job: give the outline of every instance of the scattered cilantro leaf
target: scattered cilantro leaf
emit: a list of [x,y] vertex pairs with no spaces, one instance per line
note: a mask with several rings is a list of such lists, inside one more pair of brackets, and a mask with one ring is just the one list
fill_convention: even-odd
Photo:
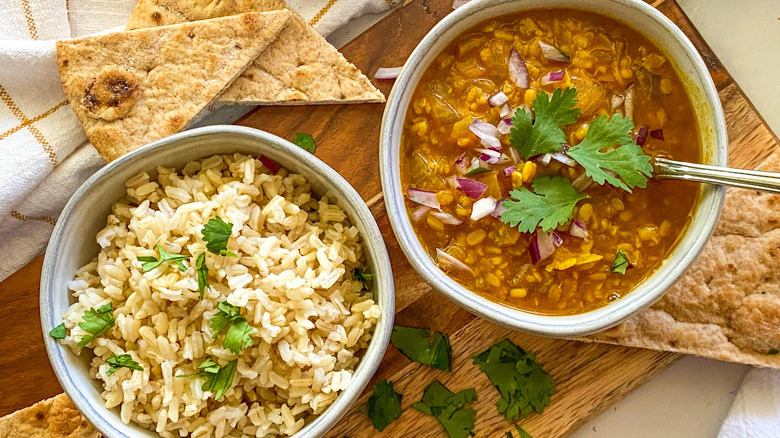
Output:
[[429,330],[425,328],[421,328],[398,326],[394,326],[391,338],[391,343],[402,353],[411,360],[440,370],[451,371],[451,346],[447,335],[436,331],[433,336],[433,341],[429,344]]
[[472,434],[475,426],[476,412],[473,408],[465,408],[467,404],[474,402],[477,398],[476,391],[472,388],[466,389],[457,393],[453,393],[437,380],[426,388],[420,402],[414,403],[411,407],[427,414],[434,416],[445,429],[450,438],[465,438]]
[[577,92],[574,88],[567,88],[563,90],[559,88],[555,90],[552,96],[543,91],[539,93],[533,103],[534,117],[522,108],[516,110],[513,120],[513,126],[510,132],[510,145],[516,149],[525,160],[534,156],[546,153],[553,153],[561,150],[563,145],[566,141],[566,137],[561,127],[575,122],[580,114],[580,110],[573,107],[577,102],[576,98]]
[[187,269],[183,262],[183,261],[188,259],[189,257],[185,255],[175,254],[171,254],[162,249],[161,245],[157,243],[156,247],[160,255],[159,259],[149,256],[138,257],[137,260],[144,262],[142,266],[142,272],[147,272],[159,266],[166,261],[170,261],[175,263],[180,271],[186,271]]
[[316,149],[316,144],[314,139],[312,135],[307,133],[296,133],[293,140],[294,144],[311,153],[314,154]]
[[109,366],[109,369],[106,374],[109,376],[116,372],[119,368],[130,368],[128,369],[143,371],[143,367],[137,362],[133,360],[129,354],[122,354],[120,355],[115,355],[107,359],[106,362]]
[[776,349],[772,349],[766,354],[771,355],[775,355],[779,353],[780,353],[780,350]]
[[202,386],[202,391],[211,391],[214,395],[214,399],[217,400],[225,394],[232,384],[237,367],[237,359],[230,362],[224,366],[220,367],[209,358],[210,364],[204,366],[208,360],[198,367],[205,369],[197,376],[206,377],[206,380]]
[[220,366],[210,358],[208,358],[197,367],[204,370],[196,374],[184,375],[180,375],[174,376],[178,378],[201,377],[207,377],[211,374],[215,374],[220,370]]
[[490,172],[490,169],[483,167],[478,167],[476,168],[471,170],[464,174],[464,176],[471,176],[487,172]]
[[252,328],[244,318],[240,314],[240,309],[226,302],[221,302],[216,305],[220,311],[211,318],[210,326],[213,331],[213,338],[218,337],[221,332],[228,327],[228,331],[223,340],[223,347],[229,349],[233,354],[238,354],[244,349],[252,345],[252,341],[250,335]]
[[622,250],[618,250],[615,258],[612,264],[611,268],[611,272],[620,274],[624,276],[627,269],[632,266],[628,258]]
[[533,410],[540,414],[550,402],[549,397],[555,393],[553,378],[541,369],[541,365],[536,362],[533,353],[525,351],[506,338],[481,353],[473,357],[473,363],[478,366],[500,393],[501,397],[496,404],[498,411],[504,415],[506,419],[511,421],[529,415]]
[[545,232],[555,228],[569,220],[572,216],[574,208],[577,202],[588,197],[575,189],[567,178],[553,175],[544,175],[533,179],[532,184],[533,192],[524,187],[510,192],[511,199],[505,200],[502,205],[506,210],[500,216],[501,221],[518,228],[520,232],[532,232],[538,225]]
[[373,281],[373,274],[369,267],[365,267],[358,269],[354,269],[354,276],[356,280],[360,281],[363,286],[364,290],[372,290],[371,286]]
[[232,234],[232,224],[224,221],[218,216],[217,216],[208,220],[201,232],[203,240],[207,242],[206,246],[208,251],[214,254],[226,256],[237,257],[237,254],[227,251],[227,243]]
[[[532,436],[518,425],[514,425],[518,433],[518,437],[521,438],[533,438]],[[506,438],[514,438],[511,432],[512,431],[507,431],[506,434]]]
[[66,329],[64,323],[61,323],[61,324],[53,328],[49,333],[50,336],[55,339],[63,339],[65,338],[67,334]]
[[[601,186],[606,182],[612,185],[623,189],[630,193],[634,187],[646,187],[647,178],[652,176],[653,167],[650,163],[650,157],[644,153],[641,147],[636,144],[629,134],[634,125],[630,119],[623,117],[619,114],[615,114],[608,121],[606,116],[602,116],[590,123],[586,136],[579,144],[570,148],[567,154],[585,168],[586,174]],[[605,148],[617,146],[618,147],[602,152]]]
[[209,271],[205,261],[205,257],[206,253],[204,252],[197,257],[196,262],[196,268],[198,283],[198,288],[201,300],[204,297],[205,289],[210,287],[209,283],[208,278]]
[[78,347],[82,348],[95,338],[105,333],[114,326],[115,320],[112,309],[112,303],[110,302],[102,306],[98,309],[92,308],[86,311],[83,316],[83,321],[77,324],[80,328],[91,335],[85,336],[78,342]]
[[396,392],[393,388],[393,383],[386,380],[382,380],[373,386],[373,392],[366,403],[360,406],[359,410],[369,417],[374,428],[380,431],[384,430],[387,426],[400,417],[402,412],[401,403],[402,395]]

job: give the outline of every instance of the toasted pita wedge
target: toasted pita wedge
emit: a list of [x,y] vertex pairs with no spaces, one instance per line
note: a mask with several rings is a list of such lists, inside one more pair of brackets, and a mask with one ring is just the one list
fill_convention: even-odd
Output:
[[[344,57],[298,15],[294,13],[290,23],[279,35],[276,41],[268,47],[236,82],[217,100],[221,103],[235,103],[251,105],[275,105],[384,102],[384,97],[359,70]],[[126,29],[130,30],[211,18],[251,11],[259,12],[283,9],[288,6],[281,0],[224,0],[217,2],[210,0],[140,0],[133,13]]]
[[101,436],[99,432],[85,420],[67,396],[63,393],[49,399],[44,400],[33,405],[0,418],[0,437],[51,438],[97,438]]
[[228,17],[127,32],[120,32],[57,42],[58,64],[64,91],[74,111],[83,124],[88,138],[107,162],[131,150],[184,129],[195,118],[244,71],[249,64],[270,44],[290,19],[291,12],[284,10],[264,13],[250,13]]

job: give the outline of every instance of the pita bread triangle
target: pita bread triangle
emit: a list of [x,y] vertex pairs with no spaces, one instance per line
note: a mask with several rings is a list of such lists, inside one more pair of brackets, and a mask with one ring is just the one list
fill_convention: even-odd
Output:
[[58,66],[65,94],[83,125],[88,138],[106,161],[110,161],[131,150],[184,129],[218,96],[223,92],[274,39],[290,19],[290,11],[282,10],[264,13],[250,13],[215,19],[133,31],[126,31],[57,42]]
[[[220,103],[235,103],[251,105],[273,105],[384,102],[384,97],[358,69],[346,59],[301,17],[293,12],[289,25],[282,30],[275,42],[271,44],[219,99]],[[286,9],[287,5],[282,0],[224,0],[217,2],[210,0],[140,0],[133,12],[126,29],[136,29],[213,18],[251,11],[259,12]]]

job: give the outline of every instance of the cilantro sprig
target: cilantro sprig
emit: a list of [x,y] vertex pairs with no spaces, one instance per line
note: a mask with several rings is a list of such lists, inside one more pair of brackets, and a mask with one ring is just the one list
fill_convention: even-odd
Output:
[[237,255],[227,250],[227,243],[232,234],[232,224],[224,221],[218,215],[207,222],[201,232],[204,241],[206,241],[206,249],[213,254],[225,256],[237,257]]
[[107,359],[106,362],[109,366],[109,369],[106,374],[110,376],[115,373],[118,369],[123,368],[128,368],[134,370],[143,371],[143,367],[137,362],[133,360],[130,354],[122,354],[118,355],[115,355]]
[[551,95],[543,91],[538,94],[533,103],[534,117],[524,109],[520,108],[516,110],[513,120],[513,127],[510,132],[510,145],[516,149],[525,160],[534,156],[547,153],[553,153],[561,150],[563,145],[566,141],[566,137],[561,127],[576,122],[581,110],[575,108],[577,91],[571,87],[564,90],[559,88]]
[[533,192],[522,186],[518,189],[510,192],[511,199],[505,200],[502,205],[506,210],[500,216],[501,221],[518,228],[520,232],[532,232],[538,225],[545,232],[555,228],[569,220],[572,216],[574,208],[577,202],[588,197],[575,189],[567,178],[561,176],[546,175],[535,178],[532,182]]
[[411,360],[440,370],[451,371],[451,348],[448,336],[439,332],[434,332],[433,338],[432,342],[429,342],[429,329],[421,328],[398,326],[394,326],[391,338],[391,343],[403,354]]
[[112,303],[109,302],[97,309],[91,308],[84,313],[83,317],[83,321],[77,324],[80,328],[91,335],[82,337],[77,346],[81,349],[94,339],[108,332],[115,325],[115,319],[113,315]]
[[473,363],[478,366],[500,393],[501,397],[496,404],[499,412],[503,414],[507,420],[514,420],[529,415],[533,410],[540,414],[550,402],[549,397],[555,393],[553,378],[541,369],[541,365],[536,362],[534,354],[525,351],[506,338],[481,353],[473,357]]
[[365,404],[360,406],[359,410],[368,416],[374,428],[380,431],[384,430],[387,426],[400,417],[402,412],[401,403],[402,395],[398,393],[394,390],[392,381],[382,380],[374,385],[373,392]]
[[221,302],[217,304],[219,312],[212,317],[210,326],[213,331],[213,338],[217,338],[221,332],[228,328],[228,330],[223,340],[223,347],[238,355],[243,350],[253,344],[250,335],[252,328],[244,318],[240,314],[239,308],[226,302]]
[[201,299],[204,297],[205,289],[211,286],[208,279],[209,271],[205,259],[206,253],[204,252],[197,257],[196,262],[196,269],[198,285],[199,294]]
[[214,399],[217,400],[223,396],[231,386],[237,369],[237,360],[234,360],[223,366],[218,365],[213,359],[209,358],[200,364],[198,368],[204,370],[196,374],[190,375],[178,375],[177,378],[201,377],[206,379],[201,388],[204,391],[211,391],[214,395]]
[[472,434],[475,426],[476,414],[475,409],[465,407],[477,399],[475,388],[466,389],[454,394],[436,379],[426,388],[420,401],[410,406],[415,409],[435,417],[444,428],[450,438],[465,438]]
[[142,272],[147,272],[159,266],[166,261],[170,261],[176,264],[180,271],[186,271],[187,267],[182,262],[190,257],[184,255],[167,253],[158,243],[156,247],[160,256],[159,259],[151,256],[145,256],[137,257],[138,261],[144,262],[142,266]]

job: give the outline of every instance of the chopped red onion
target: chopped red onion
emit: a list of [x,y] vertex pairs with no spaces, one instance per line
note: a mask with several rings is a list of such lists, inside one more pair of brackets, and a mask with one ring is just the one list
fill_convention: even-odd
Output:
[[438,248],[436,249],[437,257],[437,262],[442,266],[454,268],[464,270],[468,272],[473,273],[473,271],[465,264],[459,260],[442,250]]
[[553,155],[548,153],[540,156],[537,160],[540,163],[544,165],[547,165],[551,162]]
[[503,205],[505,198],[504,199],[498,200],[496,204],[496,206],[494,210],[491,214],[493,217],[500,220],[501,214],[507,210]]
[[570,62],[570,56],[564,53],[556,47],[542,41],[539,41],[539,45],[542,51],[543,55],[546,59],[561,62]]
[[471,163],[466,173],[467,173],[476,169],[480,167],[483,167],[490,168],[490,165],[484,160],[474,157],[471,161]]
[[499,139],[498,138],[499,133],[496,127],[488,123],[478,120],[474,120],[469,127],[470,131],[479,137],[483,146],[496,150],[500,150],[502,147]]
[[515,168],[512,166],[511,166],[504,169],[505,176],[510,176],[514,171],[515,173]]
[[633,121],[634,101],[634,86],[632,83],[626,90],[624,104],[624,109],[625,117]]
[[460,174],[464,174],[468,172],[469,171],[468,167],[470,163],[466,163],[466,160],[464,156],[460,156],[454,163],[456,171]]
[[533,264],[545,259],[553,254],[555,250],[555,245],[551,236],[547,233],[538,230],[533,238],[532,238],[528,248],[531,258]]
[[550,72],[544,75],[541,79],[541,84],[546,85],[563,80],[565,76],[563,70],[558,72]]
[[455,175],[452,175],[445,179],[445,181],[451,188],[456,189],[460,189],[460,186]]
[[493,158],[500,158],[501,154],[502,153],[496,150],[480,148],[475,148],[474,151],[483,154],[487,155]]
[[514,163],[519,163],[521,160],[521,158],[518,151],[514,148],[509,148],[509,153],[511,158]]
[[472,209],[471,220],[477,221],[487,216],[492,214],[496,207],[497,203],[496,199],[491,197],[487,197],[478,200],[473,204]]
[[506,94],[502,91],[500,91],[492,95],[488,100],[488,104],[492,107],[497,107],[503,105],[508,102],[508,98]]
[[462,221],[451,214],[441,211],[434,211],[429,214],[434,217],[438,219],[443,223],[447,225],[458,225],[462,224]]
[[497,124],[497,129],[500,134],[505,135],[510,133],[513,126],[512,121],[512,119],[506,118],[507,119],[503,119]]
[[476,199],[480,198],[487,188],[487,185],[481,182],[472,179],[466,178],[457,178],[457,182],[465,194],[472,199]]
[[411,216],[413,222],[419,222],[426,214],[432,210],[431,208],[425,205],[420,205],[412,211]]
[[551,237],[554,244],[557,248],[563,244],[563,238],[559,235],[558,235],[556,231],[552,231],[551,233]]
[[659,130],[653,130],[649,132],[649,133],[651,137],[659,140],[664,141],[664,137],[662,129],[657,129]]
[[519,87],[525,89],[529,88],[530,82],[527,68],[525,63],[517,50],[513,48],[510,53],[508,64],[509,75],[511,80]]
[[403,67],[395,67],[391,68],[379,68],[375,74],[374,79],[396,79],[399,75]]
[[636,144],[640,146],[644,145],[646,141],[648,133],[648,128],[645,126],[643,126],[639,128],[636,139]]
[[574,159],[562,152],[557,152],[552,154],[552,159],[554,159],[565,165],[570,167],[574,167],[577,163]]
[[510,162],[511,160],[509,156],[505,154],[501,154],[501,155],[498,160],[498,163],[502,163],[501,164]]
[[576,190],[581,192],[589,187],[594,181],[584,172],[578,176],[572,183],[572,187]]
[[615,111],[618,107],[622,105],[624,101],[624,97],[616,94],[613,94],[611,98],[611,109]]
[[435,192],[409,187],[407,190],[408,199],[419,204],[427,206],[437,210],[441,209]]
[[275,162],[269,158],[261,154],[258,158],[261,163],[267,168],[271,171],[272,174],[277,174],[281,167]]
[[572,236],[584,239],[588,237],[588,232],[585,223],[579,220],[573,220],[570,226],[569,232]]
[[513,111],[511,107],[507,104],[504,104],[501,108],[500,113],[500,117],[503,118],[513,115]]

